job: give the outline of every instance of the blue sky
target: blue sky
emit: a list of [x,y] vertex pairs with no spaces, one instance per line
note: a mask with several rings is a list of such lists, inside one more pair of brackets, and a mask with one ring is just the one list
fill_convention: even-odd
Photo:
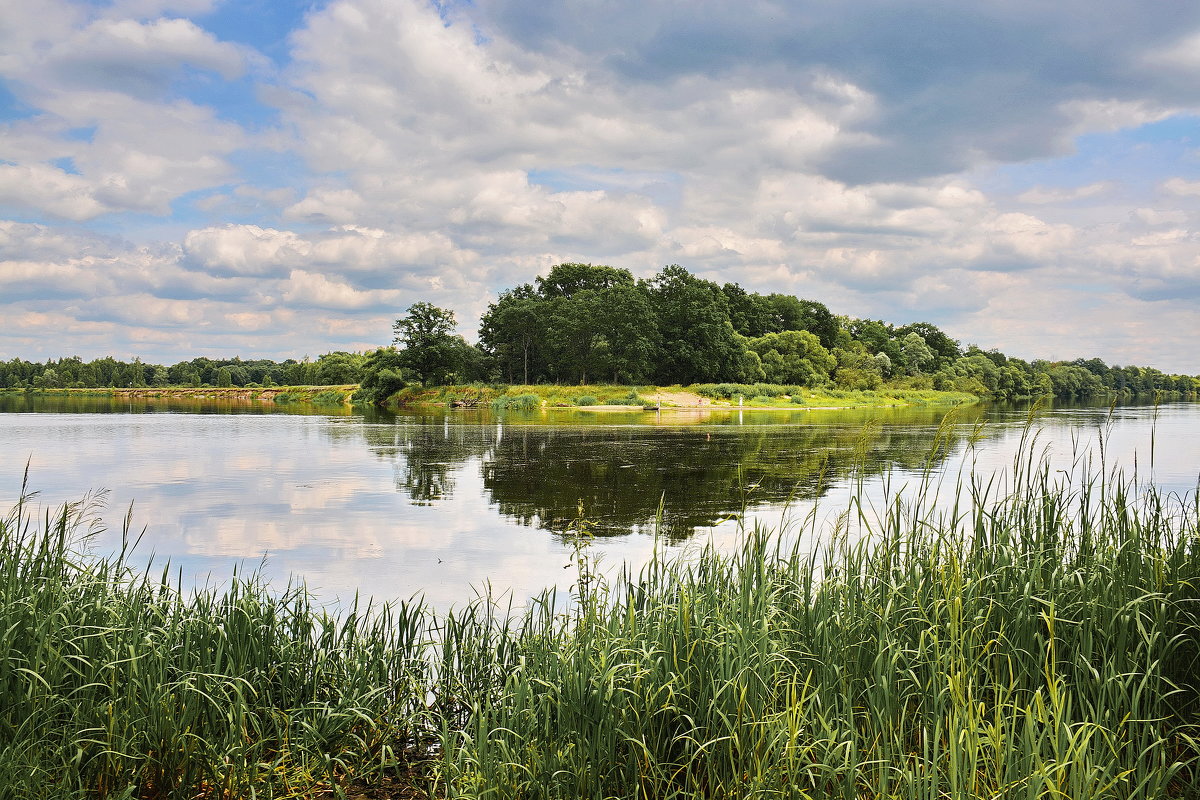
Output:
[[714,280],[824,301],[835,312],[896,322],[931,321],[961,340],[1028,358],[1091,357],[1200,375],[1193,339],[1200,296],[1200,5],[1117,2],[850,0],[846,2],[583,2],[368,0],[117,0],[91,3],[49,0],[5,9],[0,27],[0,357],[120,356],[167,362],[203,354],[284,357],[384,345],[393,319],[418,299],[453,308],[466,334],[495,295],[565,260],[612,264],[646,276],[673,262]]

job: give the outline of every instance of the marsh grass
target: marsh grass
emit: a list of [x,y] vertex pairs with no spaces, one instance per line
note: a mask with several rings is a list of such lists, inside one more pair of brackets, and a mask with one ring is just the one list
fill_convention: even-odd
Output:
[[485,594],[442,616],[415,602],[326,612],[300,586],[274,592],[251,576],[226,587],[183,593],[168,575],[134,571],[128,543],[116,556],[89,555],[86,504],[34,521],[20,505],[0,531],[0,783],[28,797],[301,797],[373,784],[449,797],[536,798],[1071,798],[1196,798],[1200,789],[1200,513],[1196,495],[1169,496],[1113,473],[1051,469],[1031,432],[1021,454],[1005,475],[966,475],[947,488],[930,473],[916,485],[869,498],[861,482],[840,515],[807,517],[790,536],[754,527],[733,552],[657,553],[642,570],[604,578],[579,535],[571,602],[548,592],[518,610]]

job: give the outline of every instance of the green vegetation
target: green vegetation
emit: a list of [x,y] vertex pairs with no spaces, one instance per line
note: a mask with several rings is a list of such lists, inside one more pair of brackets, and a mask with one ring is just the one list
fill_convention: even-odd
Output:
[[541,400],[536,394],[523,394],[514,396],[508,395],[502,395],[493,400],[491,405],[494,411],[530,411],[535,410],[541,407]]
[[603,578],[587,554],[589,524],[578,518],[564,533],[577,541],[577,580],[569,606],[547,593],[522,612],[506,611],[486,596],[440,617],[415,602],[323,612],[299,586],[275,593],[252,577],[225,588],[183,592],[162,574],[135,572],[129,546],[113,558],[89,554],[86,503],[35,523],[20,505],[0,528],[0,786],[21,797],[305,797],[375,787],[386,796],[533,798],[830,798],[1194,798],[1200,785],[1200,514],[1196,496],[1164,496],[1108,474],[1076,479],[1022,459],[1013,474],[972,476],[937,507],[933,484],[871,504],[856,496],[828,530],[816,512],[789,538],[754,529],[733,554],[659,555],[638,574]]
[[145,363],[138,359],[126,362],[107,357],[86,362],[77,357],[50,360],[42,364],[15,359],[0,362],[0,388],[44,390],[66,388],[155,388],[176,387],[209,388],[304,386],[326,386],[356,384],[361,380],[367,359],[365,355],[338,351],[322,355],[314,362],[306,358],[301,361],[290,359],[284,361],[198,358],[178,363],[169,367]]
[[1168,375],[1148,367],[1110,366],[1097,358],[1055,362],[1027,361],[958,342],[927,321],[901,325],[834,315],[822,303],[776,293],[761,296],[732,283],[721,285],[697,277],[675,264],[646,279],[637,281],[629,270],[599,265],[568,263],[554,266],[547,275],[502,293],[479,319],[479,344],[470,345],[457,333],[454,313],[420,300],[394,323],[392,344],[367,354],[331,352],[312,362],[196,358],[169,367],[107,358],[84,362],[76,356],[37,364],[16,359],[0,363],[0,389],[38,391],[66,387],[256,387],[360,384],[355,403],[383,405],[406,387],[499,382],[524,385],[581,385],[604,380],[615,385],[721,383],[798,385],[813,390],[859,391],[938,390],[1002,400],[1043,398],[1075,399],[1105,395],[1194,398],[1200,390],[1200,376]]
[[[945,407],[978,402],[977,396],[961,392],[895,388],[878,390],[810,389],[796,385],[727,383],[681,386],[563,385],[550,384],[509,386],[479,384],[443,386],[408,386],[392,394],[388,402],[394,406],[447,405],[466,408],[490,406],[497,410],[526,410],[602,406],[670,408],[674,407],[697,408],[703,402],[710,408],[737,407],[741,397],[743,407],[794,409],[798,406],[809,408],[843,408],[927,405]],[[517,397],[526,398],[516,405],[512,402]],[[656,403],[654,398],[661,396],[669,398]],[[354,398],[361,398],[361,390]]]
[[979,399],[974,395],[963,392],[897,388],[885,388],[878,390],[863,390],[830,388],[810,389],[796,385],[762,384],[700,384],[687,387],[689,391],[719,401],[736,405],[740,396],[745,405],[761,407],[789,407],[797,405],[813,408],[847,408],[913,405],[950,406],[974,403]]
[[[1097,358],[1067,362],[1026,361],[957,342],[929,322],[900,325],[833,315],[822,303],[779,294],[759,295],[730,282],[721,287],[672,264],[647,280],[636,280],[628,270],[589,264],[559,264],[545,276],[501,294],[479,320],[479,346],[471,348],[445,331],[431,343],[399,334],[400,360],[409,362],[412,379],[438,383],[437,374],[521,384],[656,383],[661,385],[712,382],[795,384],[811,389],[875,391],[901,389],[952,391],[1006,401],[1051,396],[1064,399],[1112,394],[1121,396],[1165,394],[1175,397],[1195,397],[1200,382],[1196,377],[1166,375],[1149,367],[1111,367]],[[426,304],[415,304],[397,324],[397,331],[407,330],[420,320],[449,314]]]

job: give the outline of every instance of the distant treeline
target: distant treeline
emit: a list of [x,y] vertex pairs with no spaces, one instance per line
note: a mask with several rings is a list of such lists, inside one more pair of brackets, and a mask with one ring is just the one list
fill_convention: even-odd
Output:
[[635,280],[629,270],[585,264],[560,264],[535,281],[504,292],[479,320],[479,344],[472,346],[453,334],[454,314],[426,303],[415,303],[396,324],[396,349],[386,348],[370,355],[365,386],[378,401],[409,380],[435,384],[484,380],[531,384],[605,382],[629,384],[758,383],[871,390],[885,387],[963,391],[992,398],[1017,400],[1048,395],[1066,399],[1110,394],[1141,395],[1163,392],[1194,397],[1200,378],[1164,374],[1155,368],[1110,366],[1097,358],[1065,362],[1027,361],[958,342],[928,322],[896,326],[882,321],[833,315],[823,303],[787,295],[751,293],[734,283],[719,284],[696,277],[680,266],[668,266],[648,280]]
[[581,384],[608,382],[623,384],[761,383],[868,390],[884,387],[960,391],[997,399],[1018,400],[1050,395],[1061,399],[1163,393],[1192,398],[1200,387],[1200,378],[1133,366],[1109,366],[1098,358],[1069,361],[1024,360],[956,341],[931,323],[919,322],[898,326],[882,321],[833,315],[823,303],[787,295],[750,293],[735,283],[719,284],[694,276],[681,266],[667,266],[650,279],[636,280],[628,269],[571,263],[554,266],[547,275],[502,293],[479,320],[479,344],[472,345],[456,334],[454,313],[425,302],[414,303],[396,323],[394,345],[366,354],[331,352],[312,362],[199,358],[167,366],[105,358],[87,362],[70,357],[40,364],[15,359],[0,363],[0,388],[184,386],[240,386],[364,384],[359,399],[380,402],[407,385],[480,382]]
[[222,387],[239,386],[330,385],[359,383],[366,357],[357,353],[331,352],[314,361],[289,359],[284,361],[198,358],[168,366],[142,362],[139,358],[127,363],[110,357],[87,361],[73,357],[38,363],[16,359],[0,362],[0,388],[87,388],[100,387],[215,386]]

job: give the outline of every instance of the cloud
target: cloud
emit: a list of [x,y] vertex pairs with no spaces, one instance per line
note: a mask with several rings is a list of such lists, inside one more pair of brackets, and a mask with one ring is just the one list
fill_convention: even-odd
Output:
[[324,275],[293,269],[284,287],[284,300],[294,306],[305,307],[309,306],[345,310],[356,310],[370,308],[395,308],[402,299],[401,293],[396,290],[381,290],[367,291],[356,289],[348,284],[332,280]]
[[145,23],[131,19],[99,19],[64,41],[55,43],[46,52],[37,68],[42,71],[41,80],[49,79],[61,87],[108,91],[119,91],[138,96],[158,96],[168,89],[177,69],[184,65],[217,73],[227,80],[238,77],[246,67],[247,54],[236,45],[221,42],[189,20],[160,18]]
[[1036,186],[1020,194],[1017,199],[1026,203],[1037,204],[1062,203],[1101,195],[1112,190],[1113,186],[1110,182],[1096,182],[1084,186],[1065,188],[1053,188]]
[[373,273],[386,274],[397,280],[404,280],[394,272],[399,267],[408,267],[407,274],[433,271],[440,267],[462,267],[474,261],[475,254],[457,247],[451,239],[439,233],[396,234],[380,229],[357,226],[340,226],[304,236],[295,232],[251,225],[228,225],[191,231],[184,237],[184,251],[187,262],[195,268],[221,275],[256,276],[282,276],[294,268],[321,269],[334,273],[356,275],[361,279]]
[[0,164],[0,204],[9,206],[34,208],[53,216],[74,221],[86,220],[98,216],[106,211],[106,206],[95,197],[95,187],[87,180],[46,164],[8,165]]
[[1200,181],[1190,181],[1176,177],[1165,181],[1162,185],[1162,189],[1169,194],[1180,196],[1200,196]]
[[[989,346],[1025,346],[1014,326],[1034,327],[1043,304],[1057,309],[1062,328],[1098,296],[1131,298],[1124,329],[1150,337],[1128,314],[1156,312],[1176,320],[1195,291],[1198,209],[1184,121],[1200,107],[1200,90],[1187,72],[1200,9],[1178,4],[1152,15],[1127,4],[962,3],[854,0],[838,5],[751,0],[736,7],[709,4],[501,0],[436,5],[420,0],[332,0],[308,10],[279,65],[206,29],[210,0],[124,0],[101,6],[50,0],[14,8],[0,34],[0,75],[21,108],[0,124],[0,204],[17,222],[0,224],[0,312],[86,316],[81,296],[94,296],[116,347],[144,347],[181,356],[212,347],[294,354],[387,341],[390,318],[418,299],[454,308],[466,333],[491,298],[562,261],[612,263],[644,276],[671,262],[718,281],[823,300],[837,312],[903,321],[927,319]],[[1166,336],[1161,364],[1195,363],[1190,349]],[[143,321],[118,314],[122,296],[152,310]],[[981,314],[1001,312],[1009,327],[989,327]],[[1122,174],[1112,164],[1115,145],[1131,166]],[[1021,292],[1039,292],[1039,303],[1022,303]]]

